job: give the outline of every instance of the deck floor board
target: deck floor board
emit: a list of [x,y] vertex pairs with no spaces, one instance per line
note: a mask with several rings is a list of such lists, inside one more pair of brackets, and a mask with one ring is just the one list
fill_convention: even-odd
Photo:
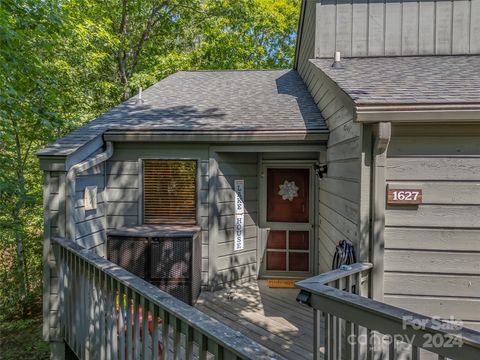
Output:
[[299,305],[296,301],[298,290],[292,289],[268,288],[265,281],[260,280],[257,282],[247,283],[223,290],[212,292],[202,292],[196,304],[197,309],[202,311],[259,343],[288,359],[312,359],[313,331],[313,321],[312,310],[304,306]]

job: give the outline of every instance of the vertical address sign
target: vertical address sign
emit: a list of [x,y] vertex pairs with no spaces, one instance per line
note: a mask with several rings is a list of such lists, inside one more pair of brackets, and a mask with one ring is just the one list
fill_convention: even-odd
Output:
[[235,202],[235,221],[234,244],[234,251],[238,251],[244,249],[244,180],[234,180]]

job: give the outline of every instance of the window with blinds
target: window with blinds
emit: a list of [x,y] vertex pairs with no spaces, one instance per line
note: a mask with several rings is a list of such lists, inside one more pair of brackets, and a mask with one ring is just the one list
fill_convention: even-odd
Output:
[[197,162],[188,160],[144,160],[144,182],[143,186],[144,194],[144,224],[196,224],[196,203],[197,199],[196,190]]

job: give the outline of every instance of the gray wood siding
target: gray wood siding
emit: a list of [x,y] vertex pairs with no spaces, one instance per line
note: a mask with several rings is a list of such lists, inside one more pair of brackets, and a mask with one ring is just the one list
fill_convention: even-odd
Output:
[[142,172],[140,159],[196,159],[198,163],[198,220],[202,230],[202,283],[207,285],[208,277],[209,232],[208,225],[208,204],[205,200],[208,194],[209,174],[208,145],[163,144],[155,143],[144,144],[136,143],[116,143],[114,154],[107,163],[106,170],[106,195],[108,204],[106,208],[107,218],[107,228],[112,229],[124,226],[133,226],[143,223],[142,186]]
[[[107,204],[105,200],[105,164],[102,163],[87,170],[77,175],[75,186],[75,207],[74,214],[76,226],[75,241],[80,245],[88,249],[95,249],[101,256],[105,255],[106,230],[107,226],[106,222]],[[97,209],[86,211],[84,204],[84,191],[87,186],[97,186]]]
[[[210,252],[210,280],[213,287],[223,286],[233,282],[240,282],[252,280],[257,276],[257,234],[258,214],[257,191],[257,153],[220,153],[212,152],[210,158],[212,168],[208,201],[210,220],[209,234],[211,243]],[[235,197],[234,184],[235,179],[245,179],[245,219],[244,250],[234,251],[234,226],[235,212],[234,201]]]
[[319,202],[319,255],[319,272],[325,272],[330,270],[334,251],[337,242],[344,239],[352,241],[359,252],[361,234],[360,229],[360,185],[362,176],[361,159],[361,127],[353,122],[353,107],[344,94],[317,68],[309,62],[302,76],[310,92],[326,121],[330,131],[328,143],[326,160],[328,167],[328,176],[320,181]]
[[304,27],[301,40],[311,44],[311,17],[316,15],[315,46],[314,57],[333,57],[334,51],[339,51],[347,57],[378,56],[472,54],[480,54],[480,0],[424,0],[420,1],[402,0],[307,0],[304,22],[309,25]]
[[303,23],[301,27],[300,41],[299,46],[295,55],[296,57],[296,67],[300,75],[304,77],[309,66],[308,60],[314,58],[315,42],[315,21],[316,17],[315,6],[316,8],[315,1],[302,0],[305,2],[306,1],[305,8]]
[[[104,164],[92,168],[77,177],[75,201],[75,214],[77,234],[77,241],[89,248],[94,248],[105,256],[106,232],[110,229],[126,226],[135,226],[143,223],[142,159],[196,159],[198,163],[198,219],[202,232],[202,286],[222,287],[255,279],[258,273],[257,247],[259,234],[258,225],[258,190],[259,152],[241,152],[237,153],[213,151],[208,144],[203,144],[115,143],[113,156]],[[233,252],[235,212],[234,207],[234,183],[235,179],[243,179],[245,183],[245,247],[242,251]],[[287,153],[271,152],[262,153],[265,160],[316,160],[319,156],[318,152],[302,152]],[[60,198],[53,196],[50,202],[52,224],[51,229],[52,233],[60,233],[57,223],[65,223],[64,211],[60,211]],[[98,210],[91,212],[85,210],[83,201],[85,186],[98,185]],[[335,202],[331,194],[325,193],[325,203]],[[58,187],[59,182],[54,179],[50,180],[51,187]],[[347,219],[351,218],[350,213],[346,213]]]
[[435,315],[447,318],[451,316],[467,321],[469,326],[476,327],[480,325],[480,246],[480,145],[477,137],[465,136],[404,136],[393,138],[388,151],[387,168],[387,184],[416,188],[420,187],[423,192],[423,203],[418,206],[387,206],[385,222],[385,301],[391,304],[429,315]]

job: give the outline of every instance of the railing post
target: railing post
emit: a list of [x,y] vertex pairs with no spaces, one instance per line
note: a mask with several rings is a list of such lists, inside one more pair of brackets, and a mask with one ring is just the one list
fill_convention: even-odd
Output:
[[162,311],[161,313],[162,327],[162,339],[163,351],[165,355],[169,353],[169,338],[170,320],[169,315],[166,311]]
[[[351,322],[347,320],[345,322],[345,333],[343,345],[345,350],[345,360],[353,360],[354,353],[353,352],[353,347],[351,342],[353,333],[352,328],[352,322]],[[352,290],[352,276],[350,275],[346,277],[345,281],[345,285],[346,291],[350,293]]]
[[[70,311],[71,307],[70,300],[71,291],[65,291],[64,295],[65,307],[64,311],[65,325],[65,338],[68,343],[71,344],[71,316]],[[67,289],[71,289],[71,278],[70,257],[70,253],[64,250],[64,255],[63,260],[65,265],[64,270],[65,270],[64,287]]]
[[182,332],[181,324],[181,320],[177,318],[174,318],[173,325],[174,330],[173,347],[173,359],[177,359],[180,353],[181,341],[181,330]]
[[79,288],[80,284],[79,267],[80,258],[74,256],[73,261],[74,280],[72,283],[72,287],[74,291],[73,296],[73,301],[74,315],[75,313],[74,320],[74,349],[77,354],[80,354],[80,338],[79,340],[80,334],[79,330],[80,318],[80,308],[78,302],[81,295]]
[[313,336],[314,345],[313,354],[314,360],[319,360],[323,359],[323,356],[321,352],[321,342],[322,332],[321,330],[322,326],[321,321],[322,317],[322,313],[320,310],[314,309],[313,310],[313,317],[314,321],[313,325],[314,337]]
[[99,281],[98,272],[96,268],[92,266],[92,279],[93,283],[92,287],[93,299],[92,297],[93,304],[91,304],[92,309],[91,314],[93,315],[91,329],[93,330],[90,335],[91,335],[93,343],[92,359],[99,359],[100,357],[101,325],[101,317],[102,313],[100,312]]
[[57,258],[56,261],[58,267],[59,273],[59,290],[60,322],[58,327],[60,330],[60,336],[65,338],[65,278],[65,267],[63,255],[63,248],[55,244],[54,249]]
[[111,285],[108,277],[105,273],[105,287],[106,293],[105,291],[106,301],[106,317],[107,315],[106,329],[107,333],[106,338],[106,360],[112,360],[112,345],[114,333],[113,332],[113,323],[112,302]]
[[104,273],[100,272],[99,275],[100,302],[99,310],[100,312],[100,340],[101,344],[100,351],[100,360],[106,360],[107,356],[107,315],[106,308],[107,310],[106,299],[107,290],[106,283],[106,276],[104,276]]
[[110,286],[112,306],[110,310],[110,313],[112,317],[112,334],[111,338],[112,346],[112,360],[116,360],[119,359],[119,336],[118,321],[119,315],[117,311],[117,283],[115,279],[111,278]]
[[194,329],[190,326],[187,324],[185,324],[186,328],[185,334],[186,342],[186,357],[187,359],[193,356],[193,352],[194,334]]
[[119,359],[125,359],[126,352],[125,343],[125,299],[123,290],[123,286],[118,282],[117,283],[118,301],[117,324],[119,341],[118,344],[118,353]]
[[148,303],[142,295],[141,299],[141,303],[142,323],[142,331],[141,338],[142,344],[141,355],[142,359],[146,359],[147,358],[148,350],[148,342],[147,340],[149,336],[148,321]]
[[133,328],[132,309],[134,312],[134,307],[132,303],[132,293],[128,287],[125,287],[126,301],[127,306],[126,307],[127,314],[126,323],[127,328],[126,335],[126,360],[133,360]]
[[391,343],[389,345],[389,355],[388,359],[391,360],[395,360],[396,358],[396,343],[395,339],[392,339]]
[[87,303],[87,309],[88,317],[85,336],[88,345],[85,353],[86,357],[94,359],[95,357],[94,353],[95,345],[95,340],[94,336],[95,330],[95,305],[96,303],[94,290],[95,282],[95,278],[93,270],[89,264],[85,263],[84,265],[86,268],[86,287],[89,292],[86,298],[88,302]]
[[140,358],[141,351],[141,347],[140,326],[141,328],[140,319],[140,311],[139,300],[140,302],[139,296],[137,293],[133,293],[133,298],[134,324],[134,338],[133,342],[134,352],[134,359],[136,360]]
[[331,342],[330,344],[331,332],[331,325],[332,317],[329,313],[325,313],[324,320],[324,339],[325,359],[329,360],[333,359],[332,355]]
[[[154,303],[150,303],[150,310],[152,317],[152,359],[159,359],[159,356],[163,354],[163,356],[168,356],[165,349],[162,347],[159,352],[159,335],[158,320],[159,314],[158,307],[153,304]],[[162,333],[162,337],[166,335]],[[168,341],[168,333],[167,335],[167,343]]]

